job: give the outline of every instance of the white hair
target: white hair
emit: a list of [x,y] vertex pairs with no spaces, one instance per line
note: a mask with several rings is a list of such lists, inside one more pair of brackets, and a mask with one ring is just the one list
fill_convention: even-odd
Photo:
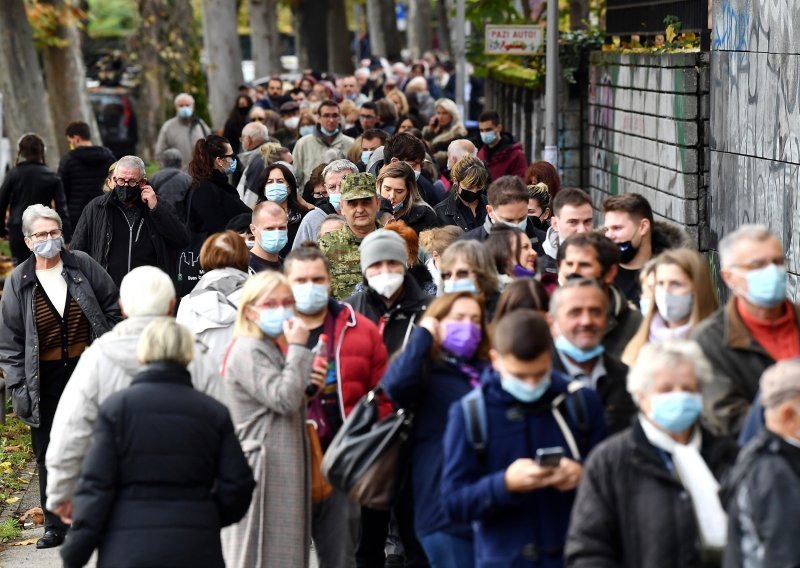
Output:
[[418,92],[428,92],[428,84],[425,78],[420,76],[418,76],[409,80],[405,88],[406,95],[407,94]]
[[713,376],[711,366],[699,345],[695,341],[685,340],[668,340],[658,343],[647,343],[642,349],[634,366],[630,369],[627,379],[627,389],[635,399],[639,396],[648,394],[653,389],[653,377],[656,372],[662,370],[673,369],[684,362],[692,365],[699,390],[702,386],[711,382]]
[[192,360],[195,337],[190,330],[177,322],[171,317],[161,317],[151,322],[144,328],[137,345],[137,358],[141,364],[145,365],[150,363],[167,361],[177,363],[185,367]]
[[355,70],[354,75],[357,79],[359,76],[363,78],[368,78],[370,74],[370,70],[366,68],[362,67]]
[[119,171],[120,167],[123,167],[131,169],[138,169],[140,173],[140,177],[144,177],[146,173],[146,167],[144,161],[139,157],[131,155],[121,157],[116,163],[114,170],[114,176]]
[[352,161],[345,159],[339,159],[331,162],[323,169],[322,176],[324,182],[329,173],[342,173],[340,172],[358,173],[358,168]]
[[269,134],[267,126],[260,122],[255,121],[246,124],[243,128],[242,132],[242,136],[250,137],[254,142],[261,143],[265,142],[269,138]]
[[477,156],[477,149],[471,141],[467,139],[458,139],[453,141],[448,145],[447,154],[448,162],[452,162],[453,164],[466,155]]
[[171,278],[160,269],[152,266],[140,266],[130,271],[123,279],[120,286],[120,297],[119,302],[124,312],[127,317],[146,316],[164,316],[169,315],[170,305],[177,295]]
[[177,94],[174,99],[174,105],[177,106],[178,104],[178,100],[183,97],[188,97],[191,101],[191,103],[194,107],[195,101],[195,100],[193,96],[189,93],[185,92],[180,92],[182,93]]
[[757,224],[744,224],[733,232],[725,236],[719,243],[719,254],[721,267],[728,267],[734,262],[733,253],[738,243],[744,240],[750,241],[761,242],[774,237],[766,226]]
[[39,219],[50,219],[54,221],[58,224],[59,229],[62,229],[62,221],[58,213],[51,208],[40,204],[33,204],[26,208],[22,216],[22,231],[24,236],[30,237],[32,233],[32,225]]

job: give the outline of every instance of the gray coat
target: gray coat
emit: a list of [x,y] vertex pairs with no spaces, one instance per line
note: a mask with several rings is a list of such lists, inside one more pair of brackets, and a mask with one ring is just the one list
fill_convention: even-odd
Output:
[[307,568],[309,564],[310,520],[311,509],[309,453],[306,430],[305,386],[311,374],[312,354],[308,348],[296,345],[289,346],[285,358],[274,342],[252,337],[237,337],[231,347],[223,371],[226,394],[236,432],[257,484],[248,514],[237,524],[222,530],[222,545],[226,566],[233,568],[268,567]]
[[[38,340],[35,317],[35,292],[38,285],[35,274],[36,257],[32,256],[14,270],[6,282],[0,308],[2,323],[0,327],[0,366],[5,374],[5,384],[9,390],[15,412],[24,422],[32,427],[40,427],[40,413],[39,409],[40,391]],[[64,269],[62,275],[67,282],[68,294],[78,305],[88,320],[95,338],[110,330],[122,317],[118,304],[119,293],[117,287],[103,268],[88,255],[80,251],[70,252],[65,250],[60,254]]]

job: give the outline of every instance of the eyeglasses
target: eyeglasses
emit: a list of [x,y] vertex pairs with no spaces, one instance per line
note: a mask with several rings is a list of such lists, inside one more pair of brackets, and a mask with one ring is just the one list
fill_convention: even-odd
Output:
[[221,158],[219,159],[231,159],[235,157],[235,154],[231,153],[232,154],[227,154],[219,157]]
[[251,120],[255,122],[263,122],[267,119],[264,117],[253,117]]
[[117,185],[132,187],[139,185],[141,181],[140,179],[127,179],[112,177],[112,181]]
[[47,232],[47,231],[35,233],[28,236],[35,241],[42,241],[50,239],[55,239],[61,237],[63,230],[58,229]]
[[293,298],[281,301],[273,300],[267,300],[262,304],[258,306],[253,306],[253,308],[257,310],[268,309],[275,309],[280,307],[285,308],[294,308],[296,302]]
[[442,272],[441,274],[442,280],[449,280],[454,277],[456,279],[464,279],[468,278],[473,274],[473,270],[462,269],[455,272],[456,273],[450,272]]
[[752,261],[748,263],[731,265],[733,268],[737,268],[749,271],[761,269],[771,265],[775,265],[781,267],[785,265],[785,257],[777,257],[772,259],[765,259]]

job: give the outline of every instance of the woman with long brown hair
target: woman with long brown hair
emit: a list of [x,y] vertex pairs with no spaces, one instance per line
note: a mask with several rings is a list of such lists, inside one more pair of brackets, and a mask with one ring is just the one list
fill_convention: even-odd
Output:
[[455,568],[474,565],[471,527],[450,522],[445,515],[440,492],[440,485],[443,462],[442,444],[450,405],[479,385],[482,371],[488,366],[490,341],[482,300],[468,291],[440,296],[431,303],[407,344],[390,365],[382,380],[386,393],[399,407],[415,409],[414,429],[410,439],[412,492],[414,501],[414,524],[416,535],[433,566]]
[[415,179],[414,171],[407,163],[400,161],[384,165],[377,179],[377,188],[380,196],[390,201],[395,219],[403,221],[418,234],[425,230],[441,226],[441,222],[433,209],[420,196]]

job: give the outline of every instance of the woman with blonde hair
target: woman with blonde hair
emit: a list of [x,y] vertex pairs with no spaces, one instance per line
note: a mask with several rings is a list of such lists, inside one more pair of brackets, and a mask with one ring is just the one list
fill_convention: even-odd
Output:
[[653,303],[638,330],[628,344],[622,356],[622,361],[630,366],[636,363],[640,351],[646,343],[658,343],[670,339],[687,339],[693,328],[714,312],[718,307],[718,301],[710,274],[708,263],[702,255],[690,249],[675,249],[664,252],[657,257],[654,270],[655,282],[653,293]]
[[422,131],[423,138],[430,142],[440,169],[446,167],[448,145],[454,140],[467,137],[467,131],[463,124],[461,116],[454,101],[444,98],[436,100],[434,106],[436,114],[430,119],[429,123]]
[[444,294],[466,291],[482,296],[485,302],[487,319],[492,320],[500,293],[500,282],[493,258],[483,243],[475,240],[458,240],[450,245],[443,253],[441,263],[441,269],[442,287],[439,292]]
[[425,263],[438,289],[442,286],[440,269],[441,263],[441,257],[447,247],[448,247],[465,233],[460,227],[453,225],[447,225],[442,227],[426,230],[419,234],[419,245],[423,252],[429,256]]
[[406,95],[399,89],[394,89],[387,94],[386,98],[394,104],[396,108],[397,116],[403,116],[408,115],[410,108]]
[[489,182],[489,173],[484,163],[474,155],[468,154],[458,160],[450,170],[450,178],[452,182],[448,197],[435,206],[435,211],[444,225],[456,225],[466,232],[483,225],[485,221],[487,200],[486,189]]
[[414,171],[407,163],[399,161],[384,165],[381,169],[377,181],[377,189],[380,196],[390,201],[395,220],[402,220],[418,234],[425,230],[440,226],[441,222],[434,211],[421,197],[418,190]]
[[264,271],[250,278],[242,290],[233,341],[222,366],[227,397],[237,434],[257,482],[250,509],[242,521],[222,532],[222,540],[226,566],[244,568],[255,566],[289,566],[302,568],[309,566],[310,519],[311,509],[309,452],[306,434],[306,406],[305,389],[311,376],[312,352],[306,347],[309,331],[301,319],[294,316],[294,299],[287,278],[276,271]]

